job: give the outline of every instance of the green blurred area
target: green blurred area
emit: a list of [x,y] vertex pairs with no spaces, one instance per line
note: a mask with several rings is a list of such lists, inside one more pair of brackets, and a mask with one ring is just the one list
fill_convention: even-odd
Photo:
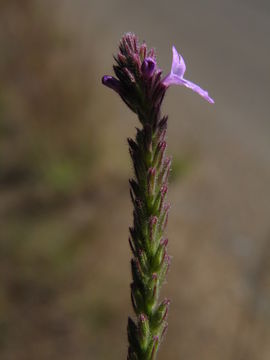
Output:
[[91,104],[91,85],[90,80],[92,69],[89,58],[81,54],[74,37],[68,30],[59,26],[52,9],[34,1],[5,1],[0,3],[0,40],[1,48],[0,75],[0,102],[1,106],[0,131],[1,233],[0,252],[1,282],[0,303],[1,359],[55,358],[55,351],[65,354],[64,343],[76,333],[76,327],[83,327],[82,333],[89,333],[89,326],[80,313],[80,306],[71,299],[81,287],[81,259],[83,253],[89,251],[95,231],[95,219],[91,215],[94,165],[98,160],[98,143],[96,125],[86,117],[87,109]]
[[[129,287],[130,280],[128,234],[132,211],[128,196],[128,179],[132,174],[125,138],[134,135],[135,119],[116,96],[100,86],[100,76],[111,71],[113,51],[122,32],[137,29],[148,40],[156,41],[161,61],[165,63],[163,52],[169,48],[168,41],[182,42],[191,59],[195,47],[202,58],[193,57],[193,78],[209,79],[210,94],[218,100],[213,110],[192,94],[176,89],[166,98],[164,110],[170,114],[168,139],[169,151],[173,156],[170,195],[172,206],[168,232],[173,263],[163,295],[172,298],[169,332],[160,352],[160,359],[243,360],[268,360],[270,356],[270,295],[269,162],[270,158],[267,108],[260,105],[267,93],[267,84],[260,80],[263,91],[254,95],[256,69],[242,61],[251,49],[251,44],[246,44],[244,31],[247,24],[241,14],[255,18],[261,33],[268,33],[269,8],[258,5],[217,1],[216,6],[209,0],[203,9],[195,1],[179,3],[171,0],[169,5],[153,2],[127,5],[125,1],[77,2],[30,0],[1,0],[0,5],[0,319],[0,360],[56,360],[117,359],[126,357],[126,317],[131,314]],[[242,33],[235,32],[231,24],[238,23],[238,17],[243,23]],[[262,52],[270,50],[260,36],[258,44]],[[255,27],[248,35],[255,45]],[[261,59],[262,73],[270,65]],[[177,26],[179,14],[186,30]],[[236,56],[229,62],[229,51]],[[195,20],[202,18],[203,22],[198,25]],[[209,61],[212,65],[211,69],[204,65]],[[237,106],[233,101],[238,96]]]

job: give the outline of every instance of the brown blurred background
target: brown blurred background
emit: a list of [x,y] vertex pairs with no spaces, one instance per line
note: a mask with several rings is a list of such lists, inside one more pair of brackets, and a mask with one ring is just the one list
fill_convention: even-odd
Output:
[[169,0],[165,1],[83,0],[74,1],[0,0],[0,311],[0,360],[102,360],[125,359],[127,346],[126,337],[127,317],[130,313],[128,227],[131,223],[131,206],[128,194],[128,179],[132,174],[126,141],[126,136],[133,136],[137,120],[116,95],[100,84],[101,75],[112,73],[112,54],[116,52],[119,38],[125,31],[133,31],[157,49],[160,66],[167,72],[170,68],[172,43],[181,53],[187,62],[187,78],[207,89],[217,102],[211,106],[189,90],[182,88],[170,88],[163,109],[169,116],[168,148],[174,159],[170,190],[172,206],[168,230],[173,263],[162,295],[172,299],[167,338],[161,348],[159,359],[171,360],[270,360],[270,128],[269,113],[270,77],[270,3],[266,0]]

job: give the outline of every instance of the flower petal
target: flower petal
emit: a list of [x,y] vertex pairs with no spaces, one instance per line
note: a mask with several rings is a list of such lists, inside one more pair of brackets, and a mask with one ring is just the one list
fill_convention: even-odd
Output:
[[173,45],[172,49],[173,55],[171,71],[171,74],[181,77],[183,77],[186,70],[186,66],[183,58],[177,51],[175,47]]
[[178,81],[178,85],[183,85],[184,86],[191,89],[192,90],[197,93],[201,96],[207,101],[212,104],[214,103],[214,100],[209,96],[207,91],[203,90],[202,88],[188,80],[184,79],[181,79],[181,84]]
[[166,87],[169,87],[171,85],[175,85],[184,86],[192,90],[197,93],[210,103],[213,104],[214,102],[214,100],[209,96],[207,91],[206,91],[196,84],[195,84],[190,81],[171,74],[164,78],[163,83]]
[[165,87],[169,87],[171,85],[181,85],[179,86],[185,85],[185,80],[182,78],[178,76],[171,73],[172,74],[167,75],[162,81],[162,82]]
[[199,94],[201,96],[207,101],[212,104],[214,103],[214,100],[209,96],[207,91],[204,90],[197,85],[188,80],[187,80],[183,77],[186,70],[186,66],[183,57],[179,54],[174,46],[172,47],[173,57],[171,71],[162,81],[162,82],[165,87],[169,87],[171,85],[177,85],[184,86],[191,89],[195,92]]

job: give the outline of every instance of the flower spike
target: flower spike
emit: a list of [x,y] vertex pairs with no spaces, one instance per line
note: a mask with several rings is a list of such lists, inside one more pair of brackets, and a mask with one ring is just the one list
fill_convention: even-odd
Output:
[[130,286],[131,290],[131,299],[134,312],[134,320],[128,319],[128,340],[129,344],[127,360],[155,360],[168,325],[167,321],[170,301],[166,298],[161,302],[159,298],[161,288],[165,281],[170,266],[171,258],[168,253],[168,240],[165,235],[170,205],[167,198],[169,178],[172,158],[166,155],[167,146],[166,137],[168,117],[161,114],[161,106],[168,87],[173,84],[186,86],[199,94],[212,104],[213,101],[204,90],[184,78],[186,67],[184,60],[173,46],[173,55],[172,68],[169,75],[162,79],[162,70],[158,67],[154,49],[148,49],[145,43],[139,44],[137,37],[133,34],[127,32],[120,41],[118,54],[115,58],[114,72],[116,77],[106,75],[102,79],[102,83],[116,92],[133,112],[137,114],[141,126],[136,128],[136,135],[134,139],[128,138],[129,150],[133,165],[133,177],[130,181],[130,194],[133,206],[133,223],[130,229],[129,242],[132,254],[131,265],[132,282]]
[[171,70],[170,74],[166,76],[163,80],[163,84],[167,87],[171,85],[177,85],[184,86],[191,89],[192,90],[197,93],[201,96],[207,101],[212,104],[214,103],[214,100],[209,96],[207,91],[204,90],[199,86],[184,78],[184,75],[186,70],[186,66],[183,57],[179,54],[174,46],[172,48],[173,56]]

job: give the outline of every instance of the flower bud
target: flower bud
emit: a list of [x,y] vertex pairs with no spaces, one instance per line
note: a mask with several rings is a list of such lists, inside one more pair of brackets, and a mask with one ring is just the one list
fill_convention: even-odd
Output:
[[115,78],[111,76],[105,75],[102,79],[102,84],[114,90],[115,91],[119,94],[120,94],[120,81]]
[[142,64],[141,69],[142,73],[145,78],[150,78],[153,74],[155,70],[156,66],[156,64],[155,60],[149,57],[148,57],[146,58],[145,58]]

